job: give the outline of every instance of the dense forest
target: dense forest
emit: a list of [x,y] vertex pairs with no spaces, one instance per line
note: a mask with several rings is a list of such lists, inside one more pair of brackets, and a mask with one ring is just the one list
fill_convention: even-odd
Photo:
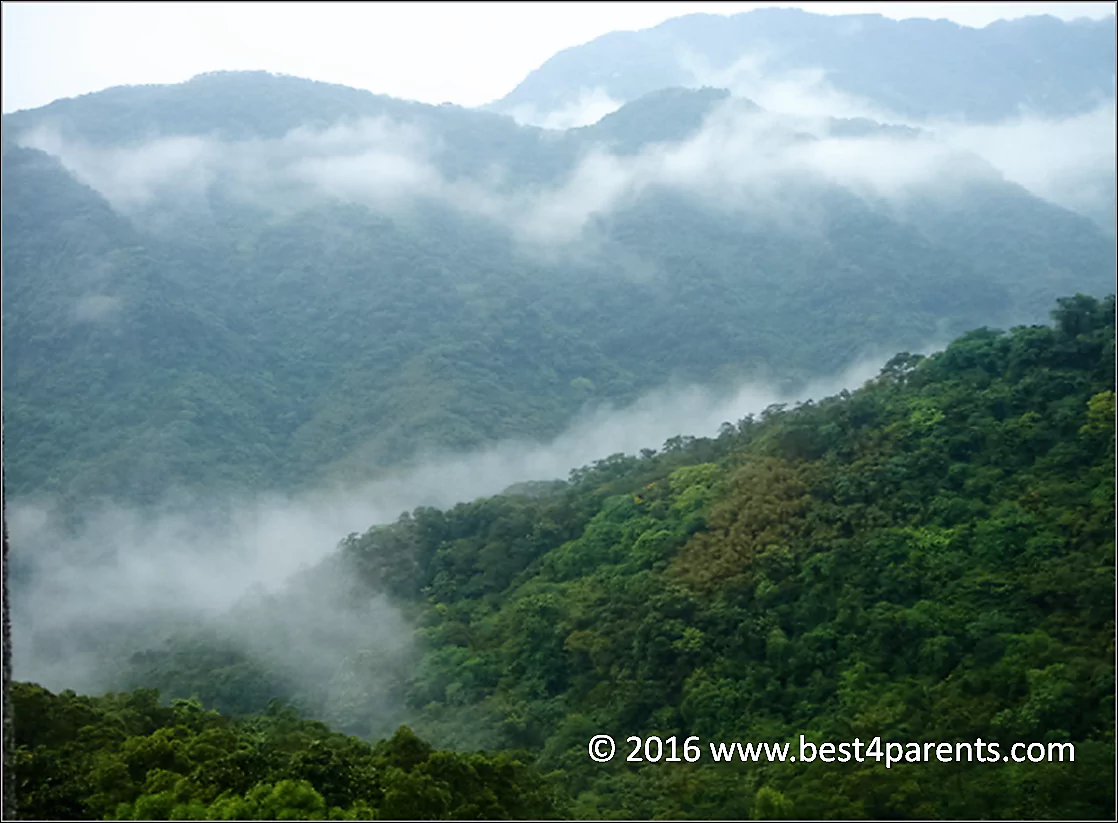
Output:
[[330,731],[321,724],[300,719],[291,709],[276,705],[258,717],[232,721],[187,699],[160,706],[157,693],[148,689],[90,699],[67,692],[56,695],[32,684],[14,684],[12,699],[18,718],[18,750],[10,764],[21,819],[192,820],[340,820],[461,818],[536,819],[555,816],[555,799],[536,771],[515,754],[478,755],[435,750],[404,727],[374,746]]
[[[16,686],[19,798],[23,816],[106,814],[121,817],[287,815],[521,816],[566,815],[585,818],[1112,818],[1114,811],[1114,634],[1115,300],[1061,298],[1051,324],[970,331],[930,357],[899,353],[864,388],[726,424],[716,438],[680,437],[637,455],[613,455],[572,473],[566,482],[529,484],[443,511],[424,507],[342,541],[336,554],[292,583],[288,594],[251,596],[227,620],[138,652],[120,675],[121,687],[140,690],[99,699],[52,694],[28,683]],[[600,733],[728,742],[824,741],[1074,743],[1074,762],[783,763],[589,762],[587,741]],[[330,576],[348,581],[340,600],[357,613],[373,599],[388,598],[415,628],[408,654],[382,653],[383,638],[346,648],[344,665],[313,683],[270,668],[268,656],[239,629],[254,620],[283,634],[313,612],[300,605]],[[355,736],[389,738],[373,746],[296,718],[296,710]],[[181,701],[162,709],[150,688]],[[293,612],[286,629],[274,620],[281,609]]]

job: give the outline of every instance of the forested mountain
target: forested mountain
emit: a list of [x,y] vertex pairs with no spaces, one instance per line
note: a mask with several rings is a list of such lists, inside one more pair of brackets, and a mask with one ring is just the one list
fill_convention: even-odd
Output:
[[877,14],[851,15],[816,14],[793,8],[764,8],[730,16],[695,14],[670,19],[648,30],[613,32],[556,54],[489,109],[541,118],[578,105],[581,97],[594,92],[623,103],[665,87],[739,83],[747,88],[765,75],[813,83],[823,78],[835,89],[885,111],[911,119],[962,117],[972,121],[994,121],[1027,112],[1059,117],[1088,111],[1107,99],[1114,101],[1115,19],[1063,21],[1049,15],[996,21],[978,30],[943,19],[890,19]]
[[[531,487],[441,511],[424,507],[342,542],[338,553],[276,595],[249,598],[227,618],[136,655],[120,679],[237,713],[264,712],[277,697],[353,733],[364,734],[398,711],[422,737],[452,748],[524,750],[484,814],[557,812],[583,818],[1111,818],[1114,810],[1114,614],[1115,304],[1081,296],[1060,300],[1052,325],[972,331],[930,357],[899,353],[862,389],[744,419],[711,438],[676,438],[636,456],[614,455],[571,473],[569,482]],[[164,816],[179,802],[196,814],[216,814],[230,804],[282,803],[301,816],[351,803],[414,802],[424,788],[391,767],[361,789],[344,776],[386,757],[406,771],[407,731],[372,750],[342,738],[308,749],[306,731],[275,752],[276,719],[229,724],[186,704],[161,719],[108,724],[109,715],[142,706],[141,718],[156,712],[145,694],[96,701],[19,686],[16,695],[24,717],[50,715],[19,739],[27,810],[118,809],[118,815]],[[802,734],[813,744],[880,740],[862,761],[713,762],[709,742],[789,743],[796,754]],[[366,626],[368,640],[347,645],[334,672],[296,654],[287,673],[276,665],[297,631],[326,638],[324,605],[342,603]],[[385,597],[415,624],[413,661],[386,652],[361,609]],[[984,763],[938,759],[880,762],[888,745],[975,742],[999,745],[1004,759],[980,748]],[[628,737],[699,738],[702,757],[681,762],[628,762]],[[469,763],[482,780],[507,755],[428,755],[412,780],[449,780]],[[1074,762],[1011,761],[1017,743],[1074,744]],[[441,814],[476,803],[467,779],[443,787]],[[619,754],[605,765],[588,761],[587,742],[597,733],[615,737]],[[108,735],[104,754],[90,752],[93,734]],[[234,755],[236,734],[260,741]],[[396,686],[370,691],[390,674]],[[252,771],[229,770],[235,756]]]
[[497,114],[399,101],[351,89],[260,72],[207,74],[181,85],[117,88],[5,116],[3,165],[4,347],[8,490],[151,501],[170,488],[294,488],[338,477],[365,477],[428,449],[465,449],[507,438],[554,437],[588,404],[625,403],[670,382],[728,385],[750,377],[791,387],[812,376],[833,374],[867,352],[921,348],[977,325],[1032,322],[1062,293],[1112,291],[1114,244],[1094,225],[1004,180],[993,168],[918,131],[855,120],[780,117],[718,89],[662,90],[635,101],[591,127],[558,132],[520,126]]

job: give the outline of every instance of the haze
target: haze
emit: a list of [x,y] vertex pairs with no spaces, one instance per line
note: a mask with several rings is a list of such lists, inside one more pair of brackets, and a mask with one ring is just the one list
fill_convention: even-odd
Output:
[[[609,3],[292,3],[260,5],[237,3],[4,3],[3,8],[3,109],[5,113],[117,85],[183,82],[196,74],[216,70],[261,69],[347,85],[421,102],[478,106],[499,98],[557,51],[583,43],[610,31],[649,28],[675,16],[697,13],[733,14],[772,4],[731,2],[675,2]],[[1112,15],[1114,4],[1101,2],[1036,3],[836,2],[832,3],[780,3],[826,14],[873,13],[899,19],[911,17],[947,18],[968,26],[983,26],[995,20],[1047,13],[1065,19]]]

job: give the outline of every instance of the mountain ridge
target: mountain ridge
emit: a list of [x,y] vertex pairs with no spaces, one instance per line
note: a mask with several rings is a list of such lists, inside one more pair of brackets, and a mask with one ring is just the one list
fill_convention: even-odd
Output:
[[[703,56],[712,71],[724,70],[743,57],[773,53],[771,69],[776,74],[813,67],[822,67],[837,90],[859,97],[904,117],[964,115],[968,120],[994,121],[1013,115],[1022,104],[1052,116],[1082,112],[1114,96],[1112,73],[1114,61],[1113,19],[1065,22],[1049,16],[998,21],[978,30],[943,20],[916,18],[897,21],[877,15],[820,15],[797,9],[769,8],[727,16],[700,14],[671,18],[654,27],[632,32],[613,32],[557,53],[528,75],[513,91],[485,108],[508,113],[527,108],[542,114],[575,102],[579,90],[599,89],[622,103],[660,87],[710,83],[685,64],[680,50]],[[920,65],[945,65],[945,54],[935,52],[939,47],[948,51],[951,70],[934,81],[918,73]],[[1034,61],[1030,48],[1051,56]],[[983,76],[981,88],[963,78]]]
[[[11,488],[24,492],[110,485],[130,494],[151,493],[172,477],[210,478],[218,462],[230,483],[317,476],[329,464],[393,466],[423,445],[464,449],[510,437],[554,437],[587,402],[627,403],[673,379],[810,378],[891,337],[902,349],[980,323],[1036,318],[1055,293],[1104,288],[1113,252],[1091,225],[921,137],[859,120],[824,120],[814,133],[719,90],[668,90],[637,101],[591,127],[558,134],[518,125],[504,116],[378,98],[365,92],[259,73],[225,73],[174,86],[115,90],[4,118],[6,140],[34,135],[68,165],[32,163],[26,149],[5,151],[5,368],[9,377]],[[934,181],[944,192],[922,194],[902,208],[873,167],[883,149],[956,170]],[[162,361],[145,390],[144,354],[124,353],[113,326],[149,300],[132,291],[145,281],[164,283],[152,293],[162,320],[146,325],[159,338]],[[58,223],[54,215],[80,201],[105,216],[90,224]],[[146,419],[99,392],[109,385],[136,397],[139,408],[164,408]],[[20,202],[44,193],[58,199],[29,224]],[[87,271],[127,272],[116,291],[89,281]],[[678,323],[711,329],[707,338],[653,333]],[[43,238],[62,229],[74,237],[42,258]],[[998,250],[977,270],[970,258],[993,239]],[[208,341],[204,361],[191,359],[190,333]],[[90,407],[107,427],[80,433]],[[496,419],[482,412],[498,396],[504,412]],[[803,337],[807,316],[825,344]],[[252,108],[235,102],[269,89]],[[135,364],[130,372],[105,368],[115,360]],[[362,333],[374,322],[384,337]],[[77,172],[105,191],[78,183]]]

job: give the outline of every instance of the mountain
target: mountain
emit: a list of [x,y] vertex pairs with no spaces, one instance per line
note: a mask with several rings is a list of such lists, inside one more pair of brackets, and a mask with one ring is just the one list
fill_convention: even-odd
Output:
[[560,132],[522,126],[498,114],[395,100],[340,86],[252,72],[205,75],[183,84],[112,89],[5,116],[3,162],[4,351],[7,485],[12,494],[58,493],[75,502],[95,494],[150,503],[172,488],[223,490],[309,487],[329,479],[362,479],[432,450],[464,450],[510,438],[552,438],[588,406],[629,403],[657,387],[682,383],[732,387],[749,378],[788,387],[839,371],[869,352],[923,347],[974,326],[1037,321],[1058,294],[1113,290],[1114,244],[1092,224],[1009,183],[984,162],[915,130],[850,119],[784,117],[719,89],[663,89],[635,101],[590,127]]
[[[277,592],[252,595],[230,612],[135,655],[117,673],[119,685],[154,687],[238,714],[275,710],[275,698],[356,735],[404,720],[424,738],[451,749],[523,750],[574,819],[737,818],[1109,819],[1114,805],[1114,300],[1060,299],[1051,325],[972,331],[931,356],[898,354],[863,388],[792,408],[777,406],[724,427],[716,438],[672,438],[659,450],[603,458],[556,483],[439,509],[421,508],[343,540],[336,553]],[[182,798],[242,788],[228,772],[196,765],[221,753],[200,748],[192,760],[174,761]],[[153,761],[135,757],[127,803],[166,784],[142,777]],[[617,742],[612,762],[590,762],[587,742],[605,733]],[[396,608],[413,626],[406,641],[369,607]],[[75,744],[47,775],[81,769],[89,754]],[[766,744],[754,754],[716,758],[719,744]],[[66,791],[84,798],[77,780]]]
[[765,8],[729,16],[697,14],[674,18],[648,30],[611,32],[585,44],[560,51],[534,71],[508,95],[488,107],[494,111],[540,119],[578,107],[588,94],[624,103],[666,87],[734,84],[748,95],[757,88],[779,82],[831,88],[882,111],[907,119],[961,118],[981,123],[1002,120],[1023,112],[1049,116],[1066,116],[1085,112],[1114,99],[1115,19],[1063,21],[1048,15],[996,21],[979,30],[946,20],[892,20],[879,15],[822,15],[789,8]]

